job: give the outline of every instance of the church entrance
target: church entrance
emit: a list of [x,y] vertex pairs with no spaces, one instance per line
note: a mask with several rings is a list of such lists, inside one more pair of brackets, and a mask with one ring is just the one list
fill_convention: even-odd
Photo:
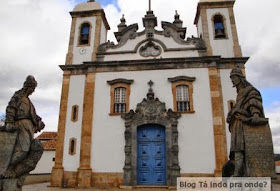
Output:
[[153,124],[149,124],[138,127],[137,134],[137,156],[138,154],[137,161],[137,185],[166,185],[166,148],[165,127],[160,125]]

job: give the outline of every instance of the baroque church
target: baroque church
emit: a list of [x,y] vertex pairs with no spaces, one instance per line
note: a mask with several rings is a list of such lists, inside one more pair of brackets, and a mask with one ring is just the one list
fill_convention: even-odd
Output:
[[[198,2],[194,23],[197,28],[197,37],[186,37],[186,29],[177,11],[174,17],[174,21],[169,22],[163,21],[159,23],[156,16],[150,8],[143,17],[144,30],[139,32],[137,23],[128,26],[124,17],[120,21],[115,35],[117,43],[107,42],[107,33],[110,27],[106,18],[106,14],[98,2],[91,0],[77,5],[70,14],[72,18],[69,46],[65,64],[60,66],[63,72],[63,77],[58,129],[58,139],[54,165],[51,176],[51,186],[78,187],[84,188],[93,187],[101,188],[131,186],[160,186],[175,187],[177,177],[208,177],[221,176],[222,165],[228,160],[230,136],[225,120],[229,109],[232,105],[236,96],[236,91],[233,87],[229,76],[233,67],[238,66],[243,70],[248,57],[243,57],[239,43],[233,8],[235,0],[202,0]],[[156,30],[156,26],[161,26],[161,30]]]

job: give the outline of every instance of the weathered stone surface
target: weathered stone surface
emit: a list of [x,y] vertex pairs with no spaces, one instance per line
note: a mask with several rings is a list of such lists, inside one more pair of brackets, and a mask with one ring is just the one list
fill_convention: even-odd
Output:
[[18,179],[2,179],[4,180],[0,180],[1,184],[0,182],[0,185],[2,185],[2,187],[0,187],[1,190],[2,188],[2,191],[20,191],[23,189],[20,187],[18,187],[17,182],[18,184]]
[[227,121],[229,124],[229,129],[231,133],[231,152],[234,152],[235,160],[235,170],[233,176],[238,177],[246,176],[253,177],[270,177],[275,178],[276,176],[271,131],[263,110],[262,99],[260,92],[248,82],[240,69],[237,67],[231,71],[230,77],[234,86],[237,90],[237,97],[235,105],[233,106],[228,114]]
[[40,117],[36,113],[36,111],[29,97],[34,91],[37,85],[36,79],[32,76],[28,76],[25,81],[22,89],[14,93],[6,109],[6,115],[5,126],[0,128],[0,179],[1,177],[0,191],[20,191],[25,180],[30,171],[34,170],[43,153],[43,147],[39,140],[34,140],[34,134],[42,130],[45,126]]
[[247,172],[247,176],[252,177],[275,177],[275,171],[274,160],[273,147],[271,133],[270,128],[268,124],[259,125],[257,126],[252,126],[244,124],[245,149],[245,153]]
[[19,132],[12,132],[0,131],[0,143],[1,147],[0,158],[1,163],[0,168],[0,174],[4,174],[7,169],[11,159],[14,147],[18,133]]

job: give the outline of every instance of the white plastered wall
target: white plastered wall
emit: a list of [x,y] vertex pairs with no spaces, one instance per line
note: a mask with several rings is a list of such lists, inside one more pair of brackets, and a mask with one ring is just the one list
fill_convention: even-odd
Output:
[[[83,75],[76,75],[70,77],[70,83],[69,90],[67,107],[66,124],[65,134],[64,141],[63,166],[65,171],[76,171],[79,166],[80,156],[81,133],[82,122],[83,112],[84,87],[85,83],[85,76]],[[69,140],[72,138],[76,138],[76,152],[74,155],[70,155],[69,152]],[[71,120],[71,116],[72,108],[73,105],[77,105],[79,106],[78,115],[78,121],[74,122]]]
[[110,53],[113,52],[128,51],[133,51],[137,45],[137,44],[146,39],[146,35],[141,35],[134,39],[128,39],[126,43],[125,41],[125,44],[115,49],[110,49],[106,52]]
[[[74,40],[73,53],[73,64],[81,64],[85,61],[91,61],[95,36],[96,20],[96,18],[94,17],[84,17],[82,18],[77,18],[75,30]],[[79,41],[80,29],[81,24],[85,22],[89,22],[91,25],[90,41],[90,45],[88,46],[84,46],[78,45]],[[83,54],[79,53],[82,48],[86,50],[87,51]]]
[[201,34],[203,39],[203,35],[202,24],[202,20],[200,15],[199,18],[197,26],[197,32],[199,34],[197,34],[199,38]]
[[277,174],[280,174],[280,166],[276,166],[275,169],[277,170],[275,170]]
[[54,150],[50,151],[49,150],[45,150],[43,153],[43,154],[36,167],[33,171],[30,172],[30,174],[50,174],[52,170],[52,168],[54,165],[53,157],[54,159],[55,157],[55,152]]
[[103,22],[101,24],[101,32],[100,36],[101,34],[100,40],[100,44],[102,44],[106,42],[107,40],[107,31]]
[[[173,58],[198,57],[199,56],[198,51],[178,51],[162,52],[159,56],[155,57],[150,56],[148,57],[143,57],[139,54],[139,50],[137,53],[117,54],[105,55],[104,60],[105,61],[117,61],[128,60],[129,57],[129,60],[143,60],[154,59],[169,58]],[[163,50],[162,47],[161,49]],[[156,42],[155,44],[157,44]]]
[[[220,71],[220,75],[221,81],[223,98],[224,110],[225,120],[227,117],[227,115],[229,111],[228,101],[231,100],[235,101],[236,99],[236,89],[234,88],[233,87],[230,77],[230,75],[231,69],[221,69]],[[228,128],[228,124],[226,122],[226,129],[227,145],[227,149],[229,155],[230,149],[230,140],[231,136]]]
[[[96,75],[93,128],[92,141],[92,154],[91,163],[94,172],[123,172],[124,160],[125,159],[124,148],[125,143],[124,136],[124,120],[119,116],[110,116],[110,85],[107,84],[107,81],[119,78],[133,79],[134,83],[131,85],[130,104],[130,109],[135,110],[137,103],[140,103],[146,96],[149,87],[147,83],[150,79],[155,83],[153,87],[155,95],[161,101],[166,103],[166,108],[173,108],[173,99],[171,85],[167,78],[184,75],[197,78],[193,84],[194,88],[193,97],[195,114],[183,114],[178,123],[179,139],[179,160],[181,169],[181,173],[213,173],[215,168],[215,160],[214,141],[210,92],[209,84],[208,69],[179,69],[177,70],[167,70],[128,72],[100,73]],[[205,157],[207,155],[207,161]]]
[[[219,8],[215,9],[208,9],[206,10],[207,16],[210,42],[212,47],[213,53],[213,55],[220,55],[223,57],[234,57],[233,43],[233,39],[232,34],[231,25],[229,17],[229,13],[227,8]],[[215,14],[216,14],[219,13],[225,18],[224,23],[226,27],[227,38],[225,39],[214,39],[214,28],[212,19]]]

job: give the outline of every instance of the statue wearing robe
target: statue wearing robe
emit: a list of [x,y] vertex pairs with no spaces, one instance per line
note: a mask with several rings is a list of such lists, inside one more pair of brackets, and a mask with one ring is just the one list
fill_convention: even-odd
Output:
[[[16,190],[21,190],[21,188],[27,175],[28,175],[30,171],[34,170],[43,153],[43,147],[39,140],[34,139],[34,134],[42,130],[45,126],[40,117],[36,113],[36,111],[29,97],[34,91],[37,85],[37,83],[33,76],[28,76],[25,81],[22,89],[14,93],[6,109],[6,115],[5,126],[1,128],[0,141],[4,144],[0,150],[1,154],[0,155],[1,160],[4,161],[0,166],[0,191],[2,190],[1,186],[5,187],[5,182],[12,179],[16,181]],[[15,190],[14,186],[11,190]],[[4,188],[4,190],[8,189],[9,188]]]
[[237,90],[236,104],[231,109],[228,114],[227,121],[229,124],[229,130],[231,133],[231,145],[230,152],[234,152],[235,164],[235,168],[233,176],[238,177],[248,176],[249,177],[275,177],[275,169],[273,149],[272,138],[270,129],[267,118],[265,118],[262,102],[262,98],[260,92],[247,81],[239,68],[237,67],[232,70],[230,75],[233,85]]

